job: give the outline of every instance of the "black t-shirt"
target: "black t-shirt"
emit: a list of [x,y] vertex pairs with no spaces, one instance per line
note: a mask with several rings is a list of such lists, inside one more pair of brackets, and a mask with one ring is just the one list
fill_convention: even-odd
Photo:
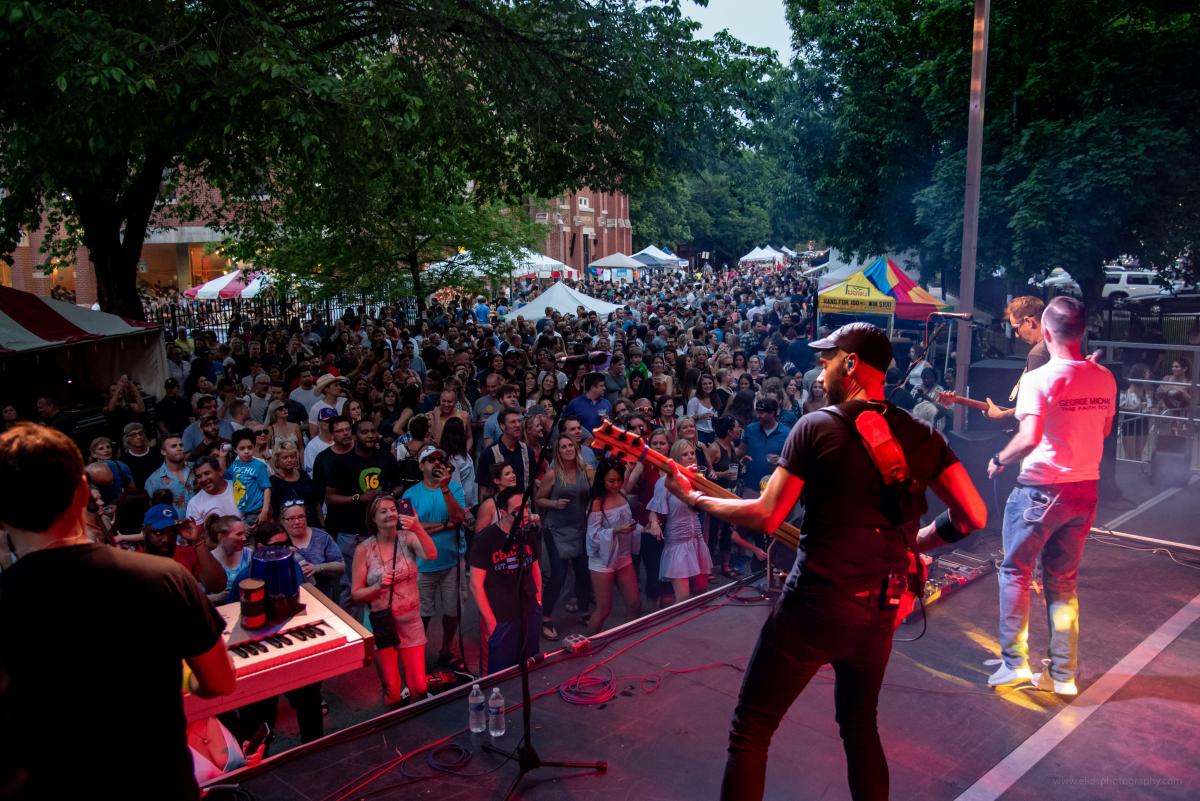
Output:
[[[508,535],[497,525],[493,524],[477,534],[473,540],[469,556],[470,567],[485,571],[484,592],[498,622],[519,620],[517,577],[519,565],[517,555],[519,547],[505,548]],[[528,610],[532,609],[536,598],[536,585],[533,579],[532,566],[538,561],[540,536],[536,532],[524,546],[525,556],[524,587]]]
[[1031,349],[1027,355],[1026,372],[1036,369],[1044,365],[1050,361],[1050,355],[1044,340],[1039,340]]
[[28,770],[28,782],[13,797],[34,799],[98,797],[126,798],[193,799],[199,797],[186,737],[181,688],[183,659],[203,654],[216,644],[225,624],[189,571],[171,559],[91,544],[37,551],[22,557],[0,577],[0,647],[10,683],[3,701],[11,727],[5,732],[5,750]]
[[313,480],[301,469],[297,481],[288,481],[277,475],[270,476],[271,491],[271,505],[274,518],[279,520],[284,503],[302,501],[305,508],[307,524],[311,527],[321,527],[317,512],[320,505],[323,501],[323,493],[319,494]]
[[190,423],[193,413],[191,405],[186,399],[179,395],[163,397],[154,407],[155,419],[164,425],[168,433],[181,435]]
[[[344,454],[337,454],[327,448],[314,463],[314,482],[321,488],[322,498],[326,487],[341,495],[350,496],[376,490],[390,492],[399,484],[398,467],[394,458],[387,451],[377,451],[367,457],[362,457],[354,450]],[[367,504],[361,501],[344,504],[327,504],[326,530],[333,534],[350,534],[363,535],[367,534],[365,519]]]
[[[805,482],[802,494],[805,511],[802,542],[787,586],[793,589],[800,584],[832,586],[856,592],[876,588],[889,572],[904,572],[907,568],[907,550],[915,539],[921,514],[926,511],[925,486],[958,460],[942,436],[928,424],[889,404],[884,417],[903,450],[918,491],[901,498],[887,490],[852,421],[869,406],[865,401],[852,401],[838,407],[846,416],[842,418],[824,409],[805,414],[791,430],[778,463]],[[899,523],[894,522],[885,509],[901,509]]]
[[144,455],[137,456],[128,451],[124,452],[121,459],[130,469],[134,482],[134,486],[139,489],[143,488],[148,477],[162,465],[163,458],[159,449],[151,446]]

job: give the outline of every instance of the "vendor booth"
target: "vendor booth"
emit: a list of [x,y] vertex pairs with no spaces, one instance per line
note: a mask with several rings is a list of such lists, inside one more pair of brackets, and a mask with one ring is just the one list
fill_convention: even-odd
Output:
[[869,279],[860,271],[840,282],[820,290],[818,294],[818,326],[822,315],[843,314],[858,316],[870,315],[887,317],[887,328],[890,334],[893,327],[896,304],[895,299],[879,291]]
[[548,289],[527,303],[505,315],[505,319],[511,321],[521,317],[527,320],[534,321],[545,319],[547,307],[562,314],[578,315],[578,308],[582,306],[585,312],[595,311],[602,319],[612,312],[623,307],[587,295],[572,288],[561,282],[557,282]]

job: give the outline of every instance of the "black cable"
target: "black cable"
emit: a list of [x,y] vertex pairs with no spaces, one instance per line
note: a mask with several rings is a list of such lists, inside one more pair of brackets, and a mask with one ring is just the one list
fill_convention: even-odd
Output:
[[920,632],[917,636],[910,638],[899,638],[893,637],[893,642],[914,642],[922,638],[925,634],[927,630],[927,614],[924,599],[924,593],[922,589],[922,593],[917,598],[921,611],[922,617],[922,628]]

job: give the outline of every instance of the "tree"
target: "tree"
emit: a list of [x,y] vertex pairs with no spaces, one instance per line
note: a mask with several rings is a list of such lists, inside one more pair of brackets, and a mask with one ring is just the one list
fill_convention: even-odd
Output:
[[[1015,283],[1059,265],[1071,272],[1091,300],[1099,297],[1103,261],[1126,253],[1163,266],[1193,247],[1200,202],[1190,189],[1200,177],[1197,132],[1200,121],[1200,91],[1193,77],[1200,62],[1200,21],[1191,5],[1173,0],[1097,0],[1039,3],[1005,0],[992,4],[977,267],[985,274],[1002,265]],[[861,255],[908,248],[920,249],[923,271],[956,275],[959,266],[972,13],[969,3],[949,0],[862,0],[850,3],[789,0],[788,11],[800,57],[780,94],[779,123],[795,133],[780,156],[796,179],[791,201],[799,216],[838,248]]]
[[[258,196],[284,161],[310,158],[324,175],[336,174],[320,161],[341,148],[325,149],[324,139],[356,126],[386,118],[388,131],[417,130],[429,115],[454,122],[438,132],[445,157],[479,184],[479,202],[543,195],[583,185],[607,189],[649,180],[705,151],[716,133],[739,126],[735,112],[755,87],[767,56],[723,35],[706,42],[691,38],[697,24],[682,17],[676,0],[638,4],[628,0],[548,0],[516,4],[499,0],[403,2],[342,0],[261,3],[250,0],[204,1],[150,7],[130,0],[0,0],[0,45],[6,56],[0,63],[0,187],[0,252],[11,251],[21,227],[36,228],[48,213],[60,236],[55,246],[68,251],[77,235],[92,253],[102,307],[133,318],[142,314],[135,287],[136,265],[164,178],[206,182],[224,190],[215,207],[180,204],[203,219],[218,218],[224,204]],[[363,94],[364,85],[380,86],[381,64],[388,78],[382,98]]]

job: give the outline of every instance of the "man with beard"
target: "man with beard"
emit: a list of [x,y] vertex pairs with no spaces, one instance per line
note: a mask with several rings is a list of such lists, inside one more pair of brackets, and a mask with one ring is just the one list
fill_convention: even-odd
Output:
[[180,517],[171,505],[159,504],[147,509],[143,521],[144,549],[145,553],[172,559],[180,564],[210,593],[219,593],[225,589],[227,578],[224,570],[216,561],[204,536],[202,527],[193,525],[189,519]]
[[179,518],[185,517],[187,504],[196,492],[192,471],[186,461],[186,455],[179,434],[167,434],[162,437],[159,449],[162,459],[162,464],[146,478],[143,488],[150,495],[159,490],[169,490],[173,497],[173,505]]
[[[759,499],[729,500],[704,496],[680,470],[668,478],[667,487],[690,506],[746,529],[775,532],[801,496],[805,505],[802,544],[782,595],[763,628],[743,682],[732,724],[721,799],[762,799],[770,739],[790,705],[822,666],[833,664],[836,714],[845,748],[851,796],[857,801],[881,801],[888,797],[888,768],[876,725],[877,698],[890,654],[899,592],[906,587],[910,550],[923,552],[959,539],[986,524],[986,507],[961,464],[937,431],[884,401],[884,377],[893,355],[886,333],[867,323],[852,323],[809,345],[819,352],[823,383],[833,407],[806,415],[794,427]],[[868,411],[881,416],[863,418],[902,450],[909,481],[887,484],[857,426]],[[947,504],[949,510],[918,531],[927,485]]]
[[[319,489],[323,488],[325,502],[327,507],[326,530],[333,535],[345,560],[346,571],[343,577],[343,606],[354,615],[358,606],[350,601],[349,584],[355,549],[367,536],[366,511],[373,499],[383,493],[393,493],[400,483],[398,463],[389,452],[378,448],[380,438],[373,421],[368,418],[362,419],[352,425],[343,418],[332,424],[335,445],[320,455],[314,468],[314,481]],[[337,452],[338,444],[348,430],[353,435],[353,447],[344,453]]]

